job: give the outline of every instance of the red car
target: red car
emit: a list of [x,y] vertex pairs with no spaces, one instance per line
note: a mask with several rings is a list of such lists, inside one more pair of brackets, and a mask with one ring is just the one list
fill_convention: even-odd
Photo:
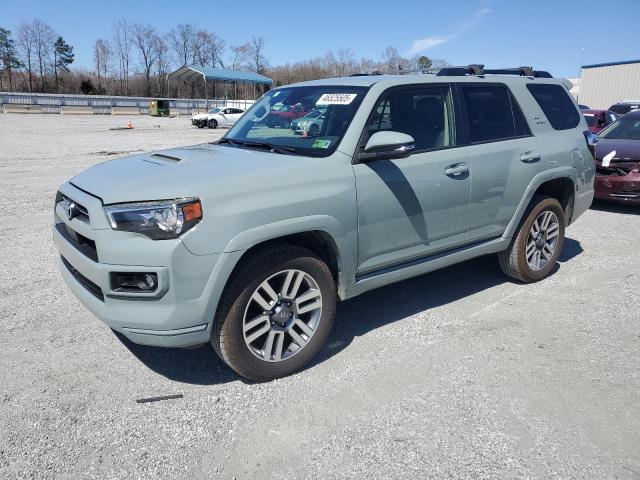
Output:
[[607,126],[618,120],[619,116],[615,113],[607,110],[583,109],[581,111],[587,122],[589,129],[592,133],[598,133]]
[[278,126],[288,129],[292,121],[309,113],[310,109],[301,103],[298,103],[294,105],[286,106],[280,110],[276,111],[272,111],[269,120],[269,125],[273,127]]
[[640,205],[640,110],[626,114],[601,132],[594,142],[592,147],[596,161],[595,198],[621,203]]

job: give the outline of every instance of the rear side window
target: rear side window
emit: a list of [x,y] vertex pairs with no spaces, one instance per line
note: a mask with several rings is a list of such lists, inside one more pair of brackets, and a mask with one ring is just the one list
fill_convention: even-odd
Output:
[[573,102],[569,96],[565,88],[559,85],[545,84],[536,84],[528,83],[527,87],[544,113],[552,127],[556,130],[564,130],[574,128],[580,123],[580,115]]
[[503,85],[463,85],[461,87],[467,114],[470,139],[470,143],[477,143],[504,140],[531,135],[530,130],[521,111],[507,87]]

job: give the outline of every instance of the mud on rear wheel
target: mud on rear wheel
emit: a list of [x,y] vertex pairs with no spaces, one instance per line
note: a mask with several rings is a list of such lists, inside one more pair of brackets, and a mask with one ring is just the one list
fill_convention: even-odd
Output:
[[555,198],[537,195],[533,199],[525,214],[520,226],[508,249],[499,253],[498,257],[501,268],[506,275],[526,283],[536,282],[548,276],[555,267],[564,244],[565,222],[564,212],[560,204]]

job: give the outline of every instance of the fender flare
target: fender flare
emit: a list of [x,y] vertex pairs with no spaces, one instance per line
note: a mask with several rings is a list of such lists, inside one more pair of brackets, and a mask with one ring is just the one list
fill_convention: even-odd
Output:
[[261,243],[291,235],[316,231],[327,235],[337,260],[339,272],[338,285],[338,292],[341,298],[346,290],[347,285],[355,279],[356,248],[356,232],[348,232],[338,220],[328,215],[313,215],[304,217],[293,218],[262,225],[243,231],[231,239],[221,253],[221,262],[232,262],[223,269],[227,274],[224,279],[225,286],[229,276],[247,250]]
[[578,182],[578,177],[576,169],[571,166],[564,166],[538,173],[530,182],[511,220],[502,236],[503,239],[509,239],[513,238],[525,212],[538,188],[548,181],[560,178],[566,178],[572,181],[574,193]]

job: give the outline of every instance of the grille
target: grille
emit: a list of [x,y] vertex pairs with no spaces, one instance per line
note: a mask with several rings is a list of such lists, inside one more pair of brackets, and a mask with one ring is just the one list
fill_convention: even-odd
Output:
[[61,260],[65,266],[75,279],[90,293],[94,296],[101,301],[104,301],[104,296],[101,288],[83,275],[76,269],[61,255]]
[[92,240],[82,235],[75,231],[67,225],[59,222],[55,227],[62,237],[75,247],[78,251],[93,261],[98,263],[98,256],[95,241]]
[[55,201],[55,205],[61,202],[66,200],[74,203],[76,210],[76,216],[74,217],[89,223],[90,219],[89,214],[87,208],[80,204],[74,200],[69,198],[60,192],[57,192]]

